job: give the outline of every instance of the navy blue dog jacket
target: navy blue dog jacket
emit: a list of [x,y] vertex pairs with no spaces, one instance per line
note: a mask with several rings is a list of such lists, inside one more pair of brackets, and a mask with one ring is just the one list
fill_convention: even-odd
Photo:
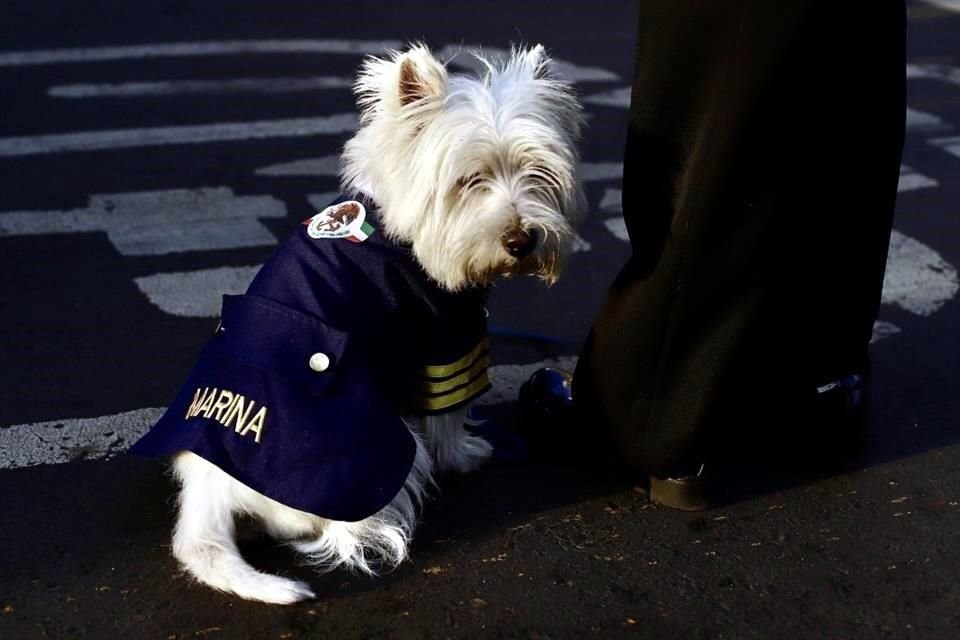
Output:
[[183,388],[157,424],[131,448],[132,453],[155,456],[188,450],[208,460],[245,485],[285,505],[331,519],[353,522],[378,512],[399,492],[412,466],[417,446],[400,416],[450,411],[467,403],[489,389],[485,309],[486,289],[476,288],[454,294],[443,290],[426,275],[407,246],[397,245],[378,232],[374,207],[341,196],[329,207],[306,222],[263,266],[244,295],[224,295],[220,325],[203,349]]

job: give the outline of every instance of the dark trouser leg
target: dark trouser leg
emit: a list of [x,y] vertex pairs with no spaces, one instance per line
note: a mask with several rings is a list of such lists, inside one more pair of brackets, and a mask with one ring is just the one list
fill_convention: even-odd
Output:
[[866,351],[878,307],[894,206],[903,138],[905,18],[902,0],[852,2],[737,0],[642,1],[624,176],[623,206],[633,254],[614,282],[585,347],[575,375],[576,403],[612,433],[626,460],[653,474],[665,474],[705,458],[749,424],[763,423],[767,432],[785,427],[818,385],[866,366]]

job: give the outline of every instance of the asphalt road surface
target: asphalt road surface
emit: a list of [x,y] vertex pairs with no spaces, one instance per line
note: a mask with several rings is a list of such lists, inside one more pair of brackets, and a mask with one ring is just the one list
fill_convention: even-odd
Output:
[[[960,474],[960,347],[957,266],[960,262],[960,1],[910,4],[908,131],[890,261],[873,351],[876,374],[872,435],[864,465],[839,474],[795,467],[703,514],[682,514],[653,506],[627,476],[545,455],[490,467],[472,476],[442,478],[442,493],[426,508],[410,562],[383,578],[313,574],[269,541],[252,541],[243,550],[257,566],[309,579],[320,598],[287,608],[252,604],[193,585],[180,574],[168,550],[174,491],[160,463],[121,455],[171,398],[215,324],[220,294],[240,291],[280,240],[336,191],[335,154],[356,123],[350,81],[361,57],[419,37],[448,56],[475,45],[494,51],[517,41],[545,43],[584,99],[590,119],[582,156],[591,211],[565,280],[550,290],[526,280],[500,284],[491,299],[491,321],[504,328],[555,337],[560,345],[507,337],[496,338],[490,411],[509,421],[518,383],[545,361],[570,365],[608,283],[627,253],[618,194],[634,19],[628,1],[573,2],[406,3],[92,2],[10,0],[0,21],[0,376],[0,638],[611,637],[955,638],[960,628]],[[824,149],[825,172],[844,161]],[[858,60],[836,60],[855,75]],[[459,55],[452,64],[468,70],[469,59]]]

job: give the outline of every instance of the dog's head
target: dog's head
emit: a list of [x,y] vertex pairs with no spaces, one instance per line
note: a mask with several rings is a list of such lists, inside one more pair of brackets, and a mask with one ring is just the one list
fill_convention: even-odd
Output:
[[359,131],[345,146],[342,170],[344,188],[369,193],[379,205],[385,233],[398,241],[410,243],[419,262],[430,276],[448,290],[487,284],[497,277],[521,273],[534,274],[551,283],[556,280],[574,235],[572,225],[586,207],[578,175],[577,143],[582,122],[581,108],[569,84],[555,77],[543,46],[514,50],[506,62],[493,62],[477,56],[487,69],[481,77],[450,74],[425,46],[415,45],[386,59],[369,58],[362,68],[355,86],[362,114]]

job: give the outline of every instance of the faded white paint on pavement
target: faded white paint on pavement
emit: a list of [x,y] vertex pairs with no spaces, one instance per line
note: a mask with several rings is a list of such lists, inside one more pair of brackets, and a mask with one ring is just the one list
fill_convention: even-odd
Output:
[[[259,265],[235,267],[225,267],[184,272],[174,272],[162,273],[136,278],[135,283],[148,300],[165,313],[183,317],[216,317],[220,315],[221,295],[243,293],[259,269]],[[224,243],[233,243],[245,237],[236,238],[237,221],[228,220],[217,225],[223,232],[220,237]],[[324,193],[307,196],[314,208],[321,209],[336,197],[337,193]],[[275,238],[264,229],[266,241],[258,244],[275,244]],[[246,212],[259,217],[279,217],[263,215],[255,210]],[[171,234],[179,242],[185,231]],[[182,222],[179,217],[173,216],[172,224]],[[227,202],[219,208],[231,207],[231,212],[236,213]],[[278,216],[285,216],[285,210],[281,209]],[[185,224],[187,230],[193,225]]]
[[599,208],[603,211],[609,213],[622,213],[622,189],[607,188],[604,193],[599,204]]
[[[280,176],[338,176],[339,164],[339,155],[330,155],[320,157],[302,159],[285,163],[275,164],[259,168],[254,172],[259,175]],[[583,162],[580,167],[580,176],[583,181],[600,181],[622,178],[623,165],[619,162]]]
[[906,77],[909,79],[934,79],[960,86],[960,68],[952,66],[939,64],[906,64]]
[[100,417],[56,420],[45,422],[15,425],[0,429],[0,468],[15,468],[46,464],[56,464],[79,460],[106,458],[123,452],[130,446],[158,420],[164,410],[160,408],[149,408]]
[[872,333],[871,344],[874,344],[890,336],[900,333],[901,329],[897,326],[889,322],[878,320],[874,324]]
[[329,155],[324,157],[306,158],[289,162],[262,167],[255,170],[256,175],[279,176],[338,176],[339,164],[339,155]]
[[616,238],[624,242],[629,242],[629,235],[626,227],[624,218],[621,216],[605,219],[603,222],[604,225],[611,234]]
[[183,80],[160,82],[139,82],[55,85],[47,90],[50,97],[78,99],[85,98],[119,98],[153,96],[193,95],[202,94],[281,93],[348,88],[352,86],[353,80],[348,77],[316,76],[312,77],[262,78],[241,78],[225,80]]
[[928,316],[935,312],[956,295],[958,290],[958,277],[956,269],[942,258],[936,251],[914,239],[894,230],[891,236],[887,265],[883,287],[882,300],[883,304],[894,304],[916,315]]
[[575,233],[571,245],[571,252],[574,253],[588,252],[592,250],[592,244],[577,233]]
[[948,11],[960,12],[960,0],[920,0],[928,4],[933,5]]
[[351,131],[357,126],[357,116],[351,112],[324,117],[238,122],[128,129],[86,131],[69,133],[0,138],[0,157],[10,157],[69,152],[95,151],[112,149],[137,148],[169,145],[240,141],[254,139],[333,135]]
[[324,39],[287,39],[281,40],[256,40],[210,41],[170,43],[155,43],[138,45],[7,52],[0,53],[0,66],[24,66],[50,64],[82,63],[151,58],[263,54],[350,54],[359,55],[382,52],[387,49],[396,49],[403,45],[398,41],[375,41]]
[[583,98],[583,103],[615,107],[627,109],[630,105],[631,97],[631,87],[623,87],[614,90],[590,95]]
[[949,137],[935,138],[928,141],[931,145],[940,147],[945,151],[957,157],[960,157],[960,136]]
[[905,127],[909,132],[920,131],[935,131],[952,128],[951,126],[944,123],[940,117],[934,114],[917,110],[909,107],[906,109],[905,122]]
[[[318,39],[292,39],[288,40],[254,40],[159,43],[125,46],[5,52],[0,54],[0,67],[76,63],[171,57],[186,57],[288,53],[293,54],[349,54],[358,55],[382,53],[389,49],[400,49],[404,44],[398,41],[377,41]],[[564,78],[576,82],[606,82],[619,80],[619,76],[609,70],[579,65],[563,60],[554,60],[555,68]],[[507,50],[466,45],[448,45],[438,52],[440,59],[451,59],[455,64],[473,69],[482,70],[482,66],[469,54],[469,50],[482,50],[484,55],[502,58],[509,54]]]
[[275,236],[257,219],[262,218],[283,218],[286,214],[284,203],[269,196],[235,196],[229,187],[186,189],[125,193],[91,196],[89,207],[64,211],[22,211],[0,212],[0,237],[46,234],[104,231],[118,251],[125,255],[154,255],[170,253],[271,245],[276,243]]
[[622,189],[608,188],[605,191],[598,206],[601,212],[609,217],[603,220],[603,224],[610,234],[620,241],[629,242],[629,236],[622,213],[622,206],[621,202],[622,194]]
[[580,176],[583,181],[599,181],[615,179],[620,180],[623,174],[623,164],[620,162],[583,162],[580,167]]
[[906,165],[901,165],[897,192],[902,192],[938,186],[938,182],[930,177],[921,174]]
[[244,267],[227,267],[189,272],[163,273],[134,279],[137,286],[150,302],[166,313],[182,317],[216,317],[220,315],[221,296],[225,294],[243,294],[261,266],[256,265]]
[[[481,73],[486,70],[485,66],[471,54],[475,51],[479,52],[485,57],[496,61],[505,60],[511,53],[505,49],[463,44],[465,45],[449,45],[441,49],[437,53],[438,58],[458,66]],[[612,82],[620,80],[619,76],[613,72],[602,68],[583,66],[567,61],[554,58],[552,62],[557,74],[565,80],[572,82]]]

